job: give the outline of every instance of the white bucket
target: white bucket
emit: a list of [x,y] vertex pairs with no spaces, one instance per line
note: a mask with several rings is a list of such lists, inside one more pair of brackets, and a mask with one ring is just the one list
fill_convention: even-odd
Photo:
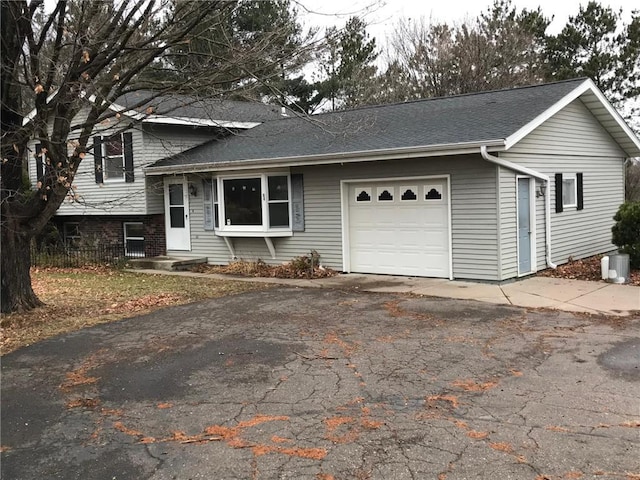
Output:
[[608,280],[609,276],[609,258],[608,256],[604,256],[601,260],[601,276],[602,280]]

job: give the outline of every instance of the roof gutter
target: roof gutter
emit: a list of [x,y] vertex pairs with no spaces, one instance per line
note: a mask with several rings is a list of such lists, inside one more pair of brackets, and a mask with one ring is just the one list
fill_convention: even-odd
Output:
[[481,145],[480,150],[482,158],[487,161],[503,167],[510,170],[536,178],[544,182],[545,186],[544,192],[545,202],[545,241],[546,245],[545,254],[546,265],[550,268],[554,269],[558,266],[551,261],[551,232],[549,184],[550,180],[549,176],[532,169],[514,163],[489,154],[487,150],[487,146]]

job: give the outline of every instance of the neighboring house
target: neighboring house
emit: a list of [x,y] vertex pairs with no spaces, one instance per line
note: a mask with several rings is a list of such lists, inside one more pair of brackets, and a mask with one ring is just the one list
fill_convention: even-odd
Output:
[[[94,128],[93,144],[78,170],[68,200],[62,204],[54,218],[55,223],[66,244],[78,245],[109,244],[124,244],[128,255],[161,255],[165,251],[164,196],[162,181],[153,177],[145,177],[143,168],[162,158],[185,150],[206,141],[214,140],[252,128],[267,120],[281,117],[280,107],[258,103],[212,99],[205,100],[179,95],[154,96],[151,91],[140,91],[122,95],[111,107],[112,117]],[[46,173],[46,158],[39,142],[35,139],[30,146],[33,155],[29,162],[29,176],[33,185]]]
[[[165,159],[145,169],[147,179],[164,181],[167,254],[185,257],[207,257],[210,264],[224,264],[233,259],[256,260],[279,263],[316,249],[324,265],[341,271],[497,281],[527,275],[550,266],[615,249],[611,242],[612,218],[624,199],[624,159],[640,155],[640,142],[590,79],[580,79],[528,87],[439,98],[266,122],[242,135],[210,142]],[[204,193],[195,197],[187,194],[191,185]]]

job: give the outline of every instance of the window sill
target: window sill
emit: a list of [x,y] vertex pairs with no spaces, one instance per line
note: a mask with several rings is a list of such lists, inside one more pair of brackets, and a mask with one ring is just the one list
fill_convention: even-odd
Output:
[[216,235],[224,237],[252,237],[256,238],[273,237],[286,237],[293,236],[293,233],[291,229],[260,231],[229,230],[220,230],[216,229],[215,232]]

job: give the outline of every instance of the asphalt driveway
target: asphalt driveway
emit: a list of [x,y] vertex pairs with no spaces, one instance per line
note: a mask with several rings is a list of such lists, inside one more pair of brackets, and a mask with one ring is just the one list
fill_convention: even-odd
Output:
[[59,337],[9,354],[2,359],[2,478],[17,479],[336,479],[640,479],[640,317],[613,318],[524,309],[470,301],[322,289],[275,288],[173,308]]

